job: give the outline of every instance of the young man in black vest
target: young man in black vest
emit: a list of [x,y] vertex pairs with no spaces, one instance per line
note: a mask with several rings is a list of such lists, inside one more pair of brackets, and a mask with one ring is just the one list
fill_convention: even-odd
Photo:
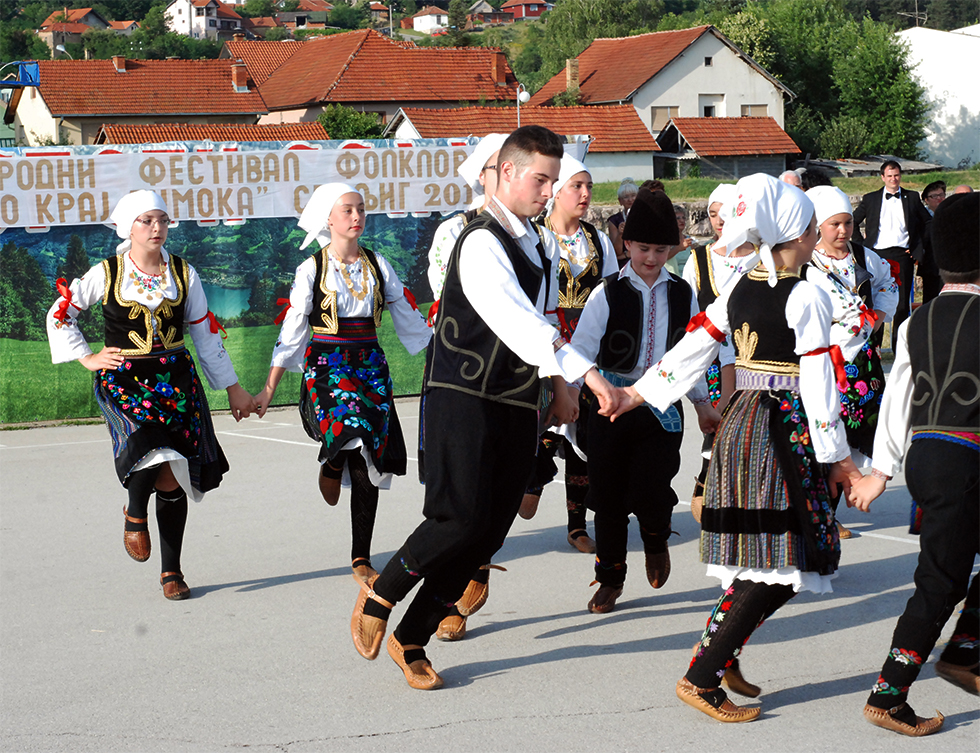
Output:
[[915,590],[895,628],[889,652],[863,713],[872,724],[914,737],[936,732],[943,726],[943,716],[918,718],[905,699],[957,604],[966,597],[964,609],[935,667],[937,675],[975,695],[980,694],[980,586],[977,575],[970,581],[975,557],[980,551],[980,344],[980,195],[951,196],[937,208],[932,229],[935,253],[945,284],[938,298],[920,307],[899,331],[895,359],[884,395],[874,444],[872,473],[853,486],[848,503],[867,512],[872,501],[884,491],[886,481],[900,470],[909,428],[912,435],[905,465],[908,490],[921,508],[920,555],[914,577]]
[[[648,407],[622,416],[614,424],[594,407],[588,419],[588,442],[589,504],[595,511],[596,552],[595,577],[600,586],[587,607],[594,613],[610,612],[624,589],[629,515],[637,516],[645,553],[647,579],[653,588],[661,588],[667,580],[671,565],[666,541],[671,532],[671,513],[678,500],[670,484],[680,467],[680,450],[683,433],[683,415],[679,401],[663,414]],[[622,236],[631,262],[617,273],[605,278],[589,297],[572,340],[574,347],[595,362],[608,381],[621,388],[632,384],[682,338],[689,321],[699,312],[698,302],[687,282],[663,268],[671,248],[680,241],[672,204],[666,194],[641,188],[626,220]],[[713,431],[720,417],[711,404],[706,383],[702,378],[688,395],[694,405],[702,431]]]
[[414,689],[434,689],[444,684],[425,656],[424,646],[463,593],[473,573],[500,548],[518,511],[534,463],[541,375],[555,377],[555,401],[549,409],[560,422],[572,421],[574,409],[563,380],[584,379],[610,413],[619,397],[589,361],[572,348],[544,316],[548,300],[556,301],[557,260],[548,257],[529,219],[543,210],[558,176],[563,147],[559,137],[541,126],[526,126],[510,134],[497,159],[498,188],[486,211],[465,226],[448,263],[425,392],[425,519],[395,554],[372,586],[364,584],[355,607],[351,627],[355,647],[365,658],[374,659],[378,654],[391,608],[421,582],[421,586],[388,643],[388,651]]

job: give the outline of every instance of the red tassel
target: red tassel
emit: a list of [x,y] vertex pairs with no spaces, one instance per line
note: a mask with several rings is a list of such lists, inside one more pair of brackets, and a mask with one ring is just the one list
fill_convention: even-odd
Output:
[[439,305],[439,300],[434,301],[428,311],[427,322],[430,327],[434,327],[434,321],[438,311]]
[[901,287],[901,266],[899,261],[890,259],[887,259],[894,282]]
[[72,304],[72,293],[65,278],[58,278],[56,281],[56,290],[64,299],[59,303],[57,311],[53,314],[54,318],[64,323],[67,316],[67,310]]
[[210,324],[210,330],[212,334],[217,334],[219,330],[222,332],[222,340],[227,339],[227,332],[223,326],[217,319],[215,315],[209,310],[207,314],[207,318]]
[[846,364],[839,346],[835,344],[828,347],[824,347],[816,349],[803,355],[808,356],[821,355],[819,354],[828,353],[832,362],[838,387],[841,391],[846,390],[848,385],[846,371]]
[[403,292],[404,296],[410,305],[414,310],[418,311],[418,308],[415,296],[407,287],[403,287]]
[[288,298],[278,298],[275,305],[283,308],[274,320],[274,324],[279,325],[282,323],[291,305]]
[[723,342],[725,339],[725,334],[716,328],[707,316],[705,312],[701,311],[691,319],[686,328],[686,332],[693,332],[702,326],[707,331],[710,336],[718,342]]
[[862,304],[861,306],[860,321],[859,326],[863,328],[865,324],[869,323],[873,325],[878,321],[878,316],[875,311],[869,309]]

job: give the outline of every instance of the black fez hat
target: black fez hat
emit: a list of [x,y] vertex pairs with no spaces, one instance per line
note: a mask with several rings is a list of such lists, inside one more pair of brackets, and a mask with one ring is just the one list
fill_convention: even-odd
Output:
[[652,191],[641,187],[628,214],[622,236],[626,240],[653,245],[679,245],[680,235],[672,202],[663,191]]
[[955,194],[945,199],[936,209],[931,227],[933,252],[937,264],[941,270],[957,273],[966,273],[980,270],[980,193],[973,192],[968,194]]

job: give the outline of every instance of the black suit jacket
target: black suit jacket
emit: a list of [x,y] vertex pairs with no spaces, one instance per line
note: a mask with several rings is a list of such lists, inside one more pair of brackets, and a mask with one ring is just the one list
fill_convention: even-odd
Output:
[[[909,249],[915,261],[922,262],[926,256],[930,257],[925,263],[931,266],[931,250],[930,235],[932,218],[922,202],[917,192],[902,188],[900,200],[902,204],[906,226],[909,236]],[[854,240],[873,249],[878,238],[881,209],[884,198],[884,188],[865,194],[854,212]],[[860,228],[861,221],[865,221],[866,227],[863,236]]]

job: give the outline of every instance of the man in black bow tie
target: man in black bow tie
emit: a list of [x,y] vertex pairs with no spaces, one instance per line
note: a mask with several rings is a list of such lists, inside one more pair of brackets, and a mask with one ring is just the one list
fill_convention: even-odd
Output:
[[[897,281],[900,289],[900,298],[892,324],[892,344],[893,348],[899,325],[909,316],[911,299],[914,291],[914,263],[919,262],[919,274],[926,278],[931,277],[934,265],[929,235],[931,217],[923,205],[917,192],[901,189],[901,166],[893,160],[884,162],[880,170],[884,189],[865,194],[854,212],[854,241],[873,249],[892,264],[893,270],[898,267]],[[862,237],[860,227],[863,220],[866,226]]]

